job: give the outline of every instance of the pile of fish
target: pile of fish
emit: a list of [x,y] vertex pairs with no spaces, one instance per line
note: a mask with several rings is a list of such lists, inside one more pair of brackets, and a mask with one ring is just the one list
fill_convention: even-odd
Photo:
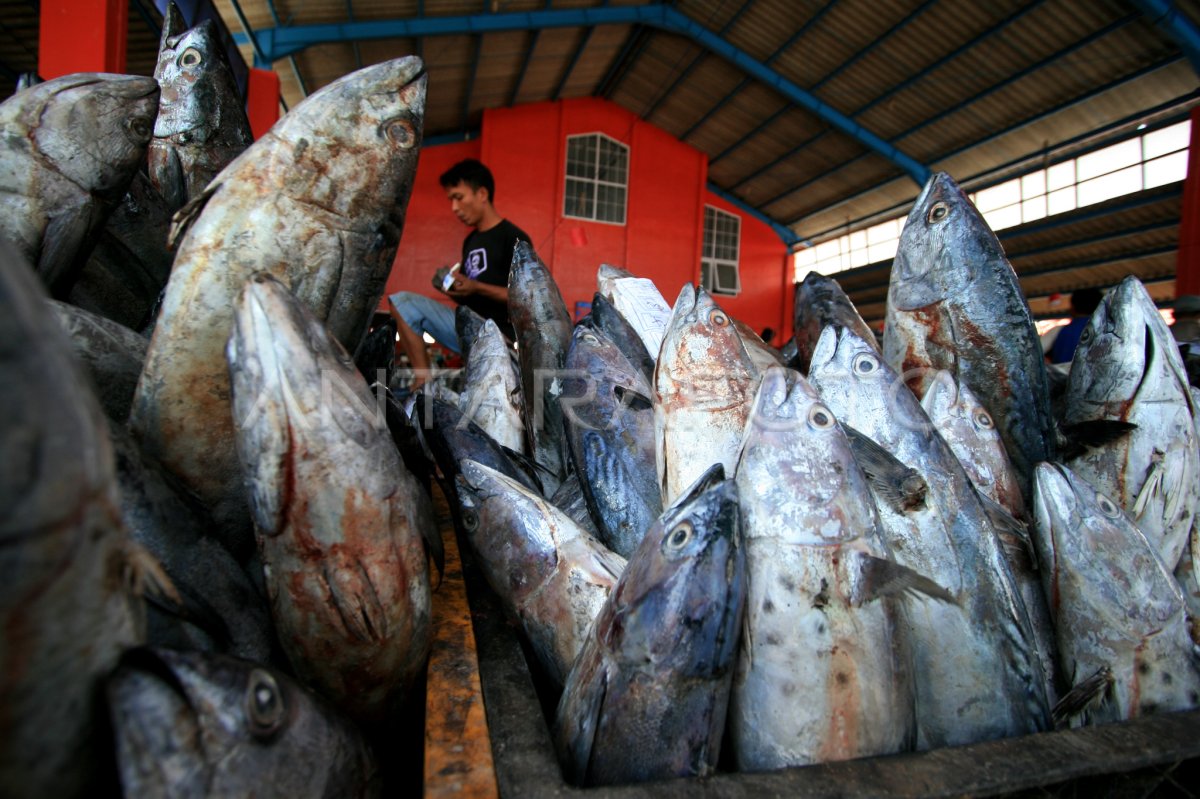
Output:
[[994,235],[949,176],[934,175],[908,217],[893,270],[882,347],[835,281],[812,275],[796,288],[795,336],[780,353],[691,284],[669,305],[651,281],[602,264],[590,315],[574,324],[548,267],[526,243],[515,248],[508,289],[516,342],[463,307],[457,319],[466,365],[454,391],[441,380],[404,399],[390,390],[394,332],[367,335],[398,245],[421,144],[426,75],[419,58],[402,58],[359,70],[313,94],[252,145],[211,27],[188,28],[170,7],[155,79],[78,74],[28,87],[0,106],[0,297],[4,478],[0,665],[0,794],[30,796],[115,792],[158,795],[374,796],[388,778],[376,748],[411,716],[430,647],[433,602],[429,560],[441,564],[429,486],[437,478],[463,542],[528,642],[535,672],[560,696],[551,726],[565,778],[583,786],[712,774],[725,751],[732,769],[757,771],[965,744],[1200,705],[1197,652],[1200,468],[1197,409],[1176,347],[1142,286],[1132,277],[1110,292],[1088,326],[1056,404],[1025,299]]
[[410,56],[364,68],[315,92],[255,143],[212,23],[187,28],[174,4],[166,16],[155,78],[85,73],[35,83],[0,105],[0,318],[4,319],[1,446],[9,469],[0,483],[4,580],[0,603],[7,631],[0,643],[0,791],[4,796],[203,795],[375,796],[392,777],[379,765],[378,746],[404,734],[405,719],[419,717],[421,683],[430,646],[432,593],[428,553],[439,546],[428,489],[404,464],[387,423],[386,405],[363,376],[377,366],[365,347],[361,372],[355,361],[395,257],[420,150],[426,79],[422,62]]

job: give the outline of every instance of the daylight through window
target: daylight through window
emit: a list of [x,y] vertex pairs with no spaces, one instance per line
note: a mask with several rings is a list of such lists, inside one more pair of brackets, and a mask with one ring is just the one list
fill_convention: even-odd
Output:
[[603,134],[595,133],[568,137],[563,216],[625,225],[628,178],[629,147]]
[[740,240],[740,217],[706,205],[704,217],[704,234],[701,265],[701,283],[710,293],[734,295],[740,291],[738,260]]

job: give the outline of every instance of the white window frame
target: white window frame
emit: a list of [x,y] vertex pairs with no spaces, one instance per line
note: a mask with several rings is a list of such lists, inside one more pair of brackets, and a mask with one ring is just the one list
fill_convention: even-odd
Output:
[[[626,224],[628,213],[630,149],[625,143],[599,132],[567,136],[567,157],[564,169],[564,197],[562,213],[565,218],[581,219],[606,224],[622,226]],[[582,139],[594,139],[595,162],[591,164],[591,176],[570,175],[572,161],[570,157],[572,143]],[[624,154],[624,167],[619,180],[600,179],[602,142],[620,149]],[[602,189],[619,189],[622,196],[620,220],[599,218],[598,214],[600,206],[598,199]],[[584,215],[572,212],[573,198],[571,187],[572,183],[591,185],[592,204],[591,215]]]
[[[701,267],[701,284],[711,294],[730,296],[735,296],[741,292],[740,273],[740,231],[741,217],[706,203],[704,216]],[[732,220],[735,240],[733,246],[734,258],[720,257],[715,253],[717,233],[728,232],[710,228],[710,217],[716,222]],[[717,286],[718,266],[729,266],[733,268],[734,283],[732,287],[725,285]]]

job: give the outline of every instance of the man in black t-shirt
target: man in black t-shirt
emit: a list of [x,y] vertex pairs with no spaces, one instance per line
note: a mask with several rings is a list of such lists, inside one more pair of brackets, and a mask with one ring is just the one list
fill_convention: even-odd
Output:
[[[506,335],[513,337],[507,306],[507,287],[513,251],[517,241],[532,242],[527,234],[499,215],[494,206],[494,179],[488,167],[474,159],[467,159],[456,164],[440,176],[440,184],[445,190],[455,217],[472,228],[463,243],[461,262],[439,288],[455,301],[495,321]],[[396,319],[401,345],[415,374],[412,388],[416,389],[428,379],[429,364],[422,335],[426,333],[453,352],[461,351],[455,330],[454,311],[427,296],[411,292],[398,292],[390,296],[392,315]]]

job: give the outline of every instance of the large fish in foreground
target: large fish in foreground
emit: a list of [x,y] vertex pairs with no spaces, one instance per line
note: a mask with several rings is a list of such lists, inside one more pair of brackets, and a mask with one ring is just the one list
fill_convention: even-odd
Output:
[[1073,471],[1059,464],[1047,463],[1037,466],[1034,508],[1046,594],[1051,596],[1063,673],[1071,690],[1056,709],[1056,716],[1065,719],[1078,714],[1085,723],[1118,721],[1151,713],[1200,707],[1200,661],[1188,631],[1185,601],[1172,575],[1151,544],[1119,507]]
[[746,554],[748,587],[746,614],[731,703],[729,727],[738,770],[755,771],[900,752],[910,749],[915,737],[913,675],[898,594],[917,585],[907,570],[890,560],[865,476],[857,465],[845,432],[814,390],[799,374],[777,367],[765,373],[747,426],[736,477]]
[[555,743],[567,781],[577,785],[601,785],[685,776],[706,776],[714,771],[720,751],[745,601],[745,559],[739,533],[737,492],[732,480],[725,480],[722,466],[714,465],[649,530],[599,614],[571,671],[556,711]]
[[277,280],[262,272],[249,280],[237,304],[234,331],[228,347],[238,451],[243,466],[272,612],[280,642],[298,676],[354,719],[376,724],[392,717],[425,664],[430,644],[431,608],[430,586],[422,537],[435,529],[429,496],[404,466],[388,429],[384,407],[371,393],[347,352],[312,313]]
[[221,40],[213,22],[207,19],[188,29],[176,2],[170,2],[165,15],[154,77],[162,88],[160,105],[148,154],[148,171],[151,181],[173,212],[203,193],[210,180],[254,142],[250,124]]
[[108,216],[123,196],[147,152],[159,99],[159,85],[150,77],[96,73],[76,73],[38,84],[0,103],[0,234],[9,240],[28,264],[32,265],[54,297],[64,298],[86,261]]
[[684,285],[674,307],[657,362],[654,391],[656,467],[664,507],[668,506],[714,463],[721,463],[731,475],[734,470],[743,432],[756,388],[755,368],[731,319],[702,287]]
[[223,350],[231,331],[235,301],[248,277],[263,269],[283,281],[349,351],[355,351],[382,296],[395,253],[416,168],[421,137],[426,79],[421,60],[411,57],[384,62],[347,75],[308,97],[221,173],[191,209],[197,216],[181,238],[129,423],[144,450],[178,476],[211,507],[216,523],[246,529],[249,525],[229,403],[229,373]]
[[107,685],[121,783],[125,796],[185,797],[262,796],[365,799],[379,794],[380,779],[374,756],[359,731],[332,708],[277,670],[249,661],[211,654],[143,648],[129,652]]
[[1055,433],[1044,357],[1030,310],[1015,273],[994,233],[969,199],[948,175],[938,172],[929,179],[906,220],[891,271],[883,343],[884,358],[920,398],[937,370],[946,370],[975,394],[995,421],[1020,480],[1025,498],[1030,496],[1033,469],[1037,463],[1055,457]]
[[797,349],[798,366],[802,372],[807,372],[812,353],[822,332],[828,324],[852,329],[865,341],[878,344],[874,333],[863,319],[836,279],[811,270],[801,282],[795,285],[793,317],[794,327],[793,340]]
[[1143,285],[1131,275],[1106,296],[1083,332],[1073,361],[1065,399],[1065,428],[1105,422],[1124,422],[1135,426],[1122,437],[1092,448],[1067,463],[1072,470],[1123,507],[1172,571],[1185,551],[1200,501],[1200,443],[1196,428],[1197,412],[1177,344]]
[[550,503],[499,472],[468,459],[460,464],[462,470],[456,481],[464,528],[485,576],[511,615],[518,619],[536,655],[552,680],[561,686],[580,650],[593,621],[625,567],[625,559],[605,548]]
[[115,666],[122,649],[143,642],[143,605],[138,590],[138,559],[122,524],[114,466],[102,411],[63,331],[47,308],[45,294],[32,270],[7,243],[0,241],[0,460],[5,466],[0,482],[0,748],[0,795],[14,797],[72,796],[103,793],[104,724],[97,698],[103,677]]
[[935,582],[955,597],[953,603],[918,595],[906,604],[912,630],[917,698],[918,749],[930,749],[1038,732],[1050,725],[1046,691],[1050,681],[1042,665],[1048,637],[1039,638],[1020,595],[996,526],[953,453],[933,428],[919,403],[897,374],[881,361],[875,347],[848,329],[825,328],[811,358],[809,379],[838,420],[873,441],[924,479],[926,490],[918,502],[898,507],[882,500],[877,502],[887,541],[896,561]]

